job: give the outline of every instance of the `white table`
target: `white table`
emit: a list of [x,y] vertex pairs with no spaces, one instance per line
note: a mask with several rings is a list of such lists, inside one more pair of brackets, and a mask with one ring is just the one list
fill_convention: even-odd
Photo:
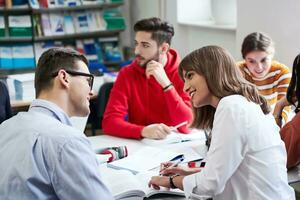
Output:
[[[137,140],[120,138],[106,135],[100,135],[102,136],[98,136],[88,137],[88,138],[91,143],[94,150],[95,150],[107,147],[118,146],[126,146],[130,155],[133,152],[135,152],[146,145]],[[206,144],[205,146],[205,141],[199,140],[195,140],[197,141],[192,141],[179,143],[160,146],[160,148],[164,148],[173,150],[178,149],[179,149],[186,147],[190,147],[191,148],[198,153],[201,157],[205,157],[207,149]],[[288,177],[289,183],[291,183],[300,182],[300,164],[299,166],[288,172]],[[184,198],[176,196],[169,197],[165,196],[160,197],[159,195],[159,197],[151,198],[152,199],[184,199]]]
[[[146,146],[145,144],[138,140],[120,138],[106,135],[102,135],[100,136],[96,136],[88,137],[88,138],[92,145],[92,148],[96,151],[107,147],[120,146],[126,146],[128,150],[129,155],[133,153]],[[201,140],[194,140],[196,141],[180,142],[182,143],[171,144],[159,146],[159,148],[166,149],[174,151],[183,152],[187,152],[185,148],[191,149],[198,154],[199,154],[199,157],[204,157],[206,154],[207,148],[205,144],[205,141]],[[148,199],[163,200],[168,200],[175,199],[182,200],[186,198],[179,196],[168,195],[164,195],[158,194],[160,195],[154,196]]]

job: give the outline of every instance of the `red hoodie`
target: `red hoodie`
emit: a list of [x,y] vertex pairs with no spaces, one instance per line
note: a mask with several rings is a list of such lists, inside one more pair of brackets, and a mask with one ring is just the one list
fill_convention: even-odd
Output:
[[[192,113],[191,109],[190,98],[187,93],[183,92],[184,83],[180,78],[178,74],[179,57],[176,51],[171,48],[167,55],[168,61],[164,68],[169,79],[173,83],[174,87],[164,92],[160,85],[152,75],[148,80],[145,74],[145,68],[139,66],[136,61],[120,70],[116,81],[111,91],[110,96],[104,115],[102,126],[104,133],[115,136],[128,138],[141,139],[141,131],[145,126],[156,123],[163,123],[169,126],[174,126],[182,122],[187,121],[190,123],[192,120]],[[190,131],[186,125],[179,128],[178,130],[183,133],[187,133]],[[128,114],[128,121],[125,120]]]

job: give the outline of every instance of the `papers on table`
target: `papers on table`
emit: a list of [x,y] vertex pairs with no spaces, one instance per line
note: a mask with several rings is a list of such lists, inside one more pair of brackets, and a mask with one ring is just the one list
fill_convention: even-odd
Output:
[[193,129],[190,134],[182,134],[178,132],[173,131],[164,139],[160,139],[160,140],[145,138],[141,140],[144,143],[148,145],[158,146],[159,145],[170,144],[182,142],[188,141],[201,140],[206,140],[206,137],[204,131],[202,130]]
[[189,148],[184,148],[179,151],[171,151],[167,149],[163,148],[159,148],[147,146],[142,148],[141,149],[125,158],[120,159],[107,164],[107,166],[112,168],[119,169],[125,169],[130,171],[134,173],[137,173],[146,171],[159,167],[162,162],[166,162],[181,154],[182,154],[186,157],[185,158],[184,162],[186,162],[196,159],[200,158],[199,154],[196,153],[193,149]]
[[150,170],[154,168],[159,167],[162,162],[165,162],[170,160],[179,154],[176,152],[166,150],[158,148],[150,147],[144,147],[135,153],[127,157],[113,162],[108,164],[107,166],[112,168],[121,169],[126,169],[131,171],[134,173],[136,173]]

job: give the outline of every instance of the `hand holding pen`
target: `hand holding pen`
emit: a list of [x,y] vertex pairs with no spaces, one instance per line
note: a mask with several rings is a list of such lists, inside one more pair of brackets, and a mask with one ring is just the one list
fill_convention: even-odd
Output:
[[172,170],[178,166],[184,159],[184,155],[182,154],[180,155],[179,155],[175,157],[169,161],[164,163],[161,163],[160,168],[160,175],[167,176],[172,175],[177,173],[169,173],[170,170]]
[[169,127],[171,128],[171,131],[175,131],[182,126],[186,125],[188,122],[189,121],[185,121],[183,122],[178,124],[174,126]]

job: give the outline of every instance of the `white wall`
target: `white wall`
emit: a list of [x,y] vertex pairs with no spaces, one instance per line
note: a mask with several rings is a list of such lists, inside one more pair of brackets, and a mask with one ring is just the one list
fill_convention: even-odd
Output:
[[275,43],[275,58],[279,61],[291,67],[294,59],[300,51],[300,1],[298,0],[254,0],[248,1],[242,0],[244,1],[237,1],[238,20],[237,23],[237,46],[240,50],[240,46],[244,37],[248,34],[255,31],[262,31],[266,33],[271,36]]
[[[241,59],[240,49],[243,38],[248,34],[255,31],[263,31],[270,35],[275,42],[276,47],[275,59],[291,67],[294,58],[300,51],[300,25],[299,21],[300,17],[300,0],[294,0],[237,0],[237,31],[221,30],[186,25],[182,25],[177,22],[177,9],[176,0],[128,0],[131,13],[131,19],[132,25],[136,21],[142,18],[157,16],[166,20],[173,24],[175,29],[175,35],[172,42],[172,46],[179,51],[182,57],[193,50],[206,45],[219,45],[229,50],[236,59]],[[190,0],[185,0],[187,4]]]
[[[211,29],[207,28],[203,28],[192,26],[181,25],[177,23],[177,5],[176,0],[130,0],[131,12],[131,20],[134,22],[140,19],[154,16],[163,18],[174,25],[175,31],[175,35],[172,42],[172,47],[176,49],[180,53],[181,57],[185,56],[190,52],[205,45],[217,45],[222,46],[227,49],[234,55],[236,51],[236,47],[235,42],[236,40],[234,31],[222,30]],[[190,0],[186,0],[187,4]]]

